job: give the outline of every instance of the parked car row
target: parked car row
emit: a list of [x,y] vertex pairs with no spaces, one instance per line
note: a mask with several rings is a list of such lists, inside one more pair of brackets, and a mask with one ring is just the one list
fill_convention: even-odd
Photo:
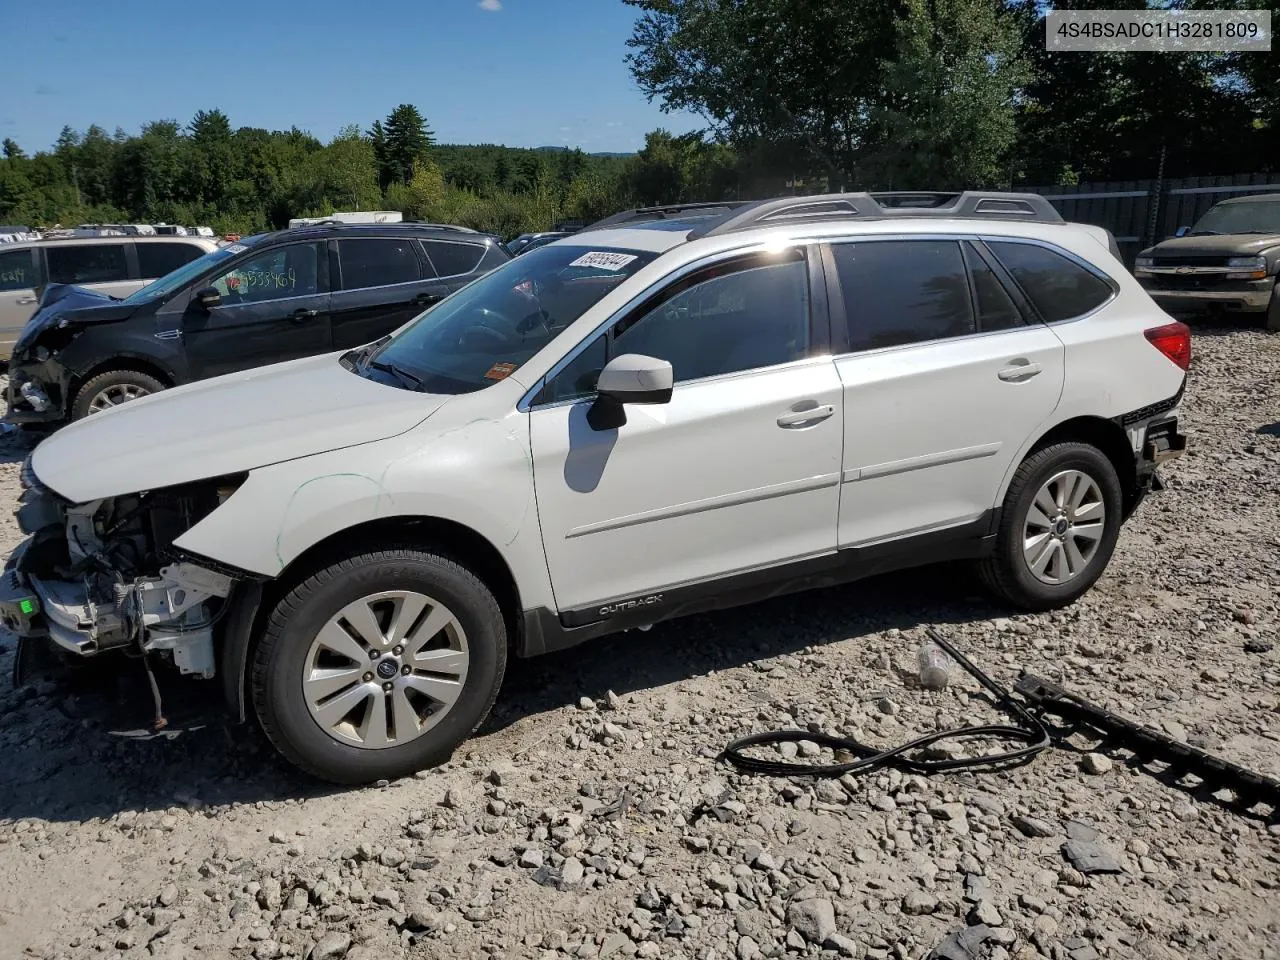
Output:
[[[56,425],[177,385],[276,362],[357,346],[379,339],[474,278],[511,259],[498,243],[483,235],[412,224],[328,224],[261,234],[220,246],[197,238],[61,241],[0,250],[0,261],[16,290],[15,313],[35,303],[33,287],[47,282],[38,307],[13,341],[9,370],[8,423]],[[149,284],[133,279],[160,255],[174,259]]]

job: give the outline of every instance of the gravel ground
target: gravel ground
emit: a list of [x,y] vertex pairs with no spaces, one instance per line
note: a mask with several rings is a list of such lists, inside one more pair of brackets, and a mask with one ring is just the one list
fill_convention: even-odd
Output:
[[[0,957],[295,957],[714,958],[795,957],[920,958],[965,929],[978,957],[1280,958],[1280,830],[1178,789],[1076,741],[1009,772],[917,776],[888,772],[824,782],[740,776],[713,758],[729,739],[752,730],[809,725],[888,746],[937,727],[1002,719],[965,677],[939,693],[909,683],[922,626],[934,623],[998,679],[1010,685],[1025,666],[1130,717],[1280,778],[1280,589],[1280,337],[1248,330],[1199,328],[1184,417],[1191,453],[1165,470],[1170,489],[1147,502],[1127,528],[1107,576],[1081,603],[1052,615],[1003,617],[960,572],[944,569],[894,576],[629,633],[543,660],[516,663],[491,721],[449,766],[371,789],[334,791],[300,779],[276,760],[253,728],[224,725],[209,686],[173,681],[163,685],[174,736],[148,738],[149,705],[135,667],[15,690],[0,678]],[[1068,837],[1100,845],[1117,872],[1081,873],[1063,857]],[[0,442],[0,497],[14,498],[22,443]],[[14,639],[0,634],[0,668],[7,677]],[[19,533],[6,515],[0,537],[11,548]]]

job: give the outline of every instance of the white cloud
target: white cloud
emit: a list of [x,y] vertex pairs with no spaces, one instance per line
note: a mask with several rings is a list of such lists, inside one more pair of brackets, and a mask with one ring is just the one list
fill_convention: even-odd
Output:
[[502,10],[502,4],[501,0],[479,0],[478,7],[483,10],[491,12],[498,12]]

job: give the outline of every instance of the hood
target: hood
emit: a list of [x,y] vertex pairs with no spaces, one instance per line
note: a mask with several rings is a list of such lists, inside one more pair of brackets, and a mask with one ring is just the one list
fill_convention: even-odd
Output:
[[1280,245],[1280,235],[1244,234],[1223,234],[1219,235],[1189,236],[1168,239],[1144,251],[1140,255],[1173,259],[1180,256],[1218,256],[1225,257],[1258,255]]
[[419,393],[368,380],[344,368],[336,353],[271,365],[177,387],[71,423],[39,444],[30,464],[40,482],[68,500],[79,503],[220,476],[394,436],[418,425],[450,398]]
[[60,284],[50,284],[43,292],[36,310],[27,321],[12,349],[17,352],[32,344],[41,332],[64,321],[80,325],[88,323],[120,321],[126,319],[136,311],[139,305],[135,303],[127,304],[120,300],[79,286]]

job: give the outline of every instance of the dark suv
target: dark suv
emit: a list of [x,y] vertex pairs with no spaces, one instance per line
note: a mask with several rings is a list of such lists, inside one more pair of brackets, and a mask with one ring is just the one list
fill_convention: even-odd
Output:
[[9,370],[7,422],[25,424],[59,424],[173,386],[262,365],[359,346],[381,338],[455,290],[511,258],[505,250],[488,236],[430,226],[386,224],[310,226],[248,237],[192,261],[121,300],[69,285],[50,285],[15,344]]

